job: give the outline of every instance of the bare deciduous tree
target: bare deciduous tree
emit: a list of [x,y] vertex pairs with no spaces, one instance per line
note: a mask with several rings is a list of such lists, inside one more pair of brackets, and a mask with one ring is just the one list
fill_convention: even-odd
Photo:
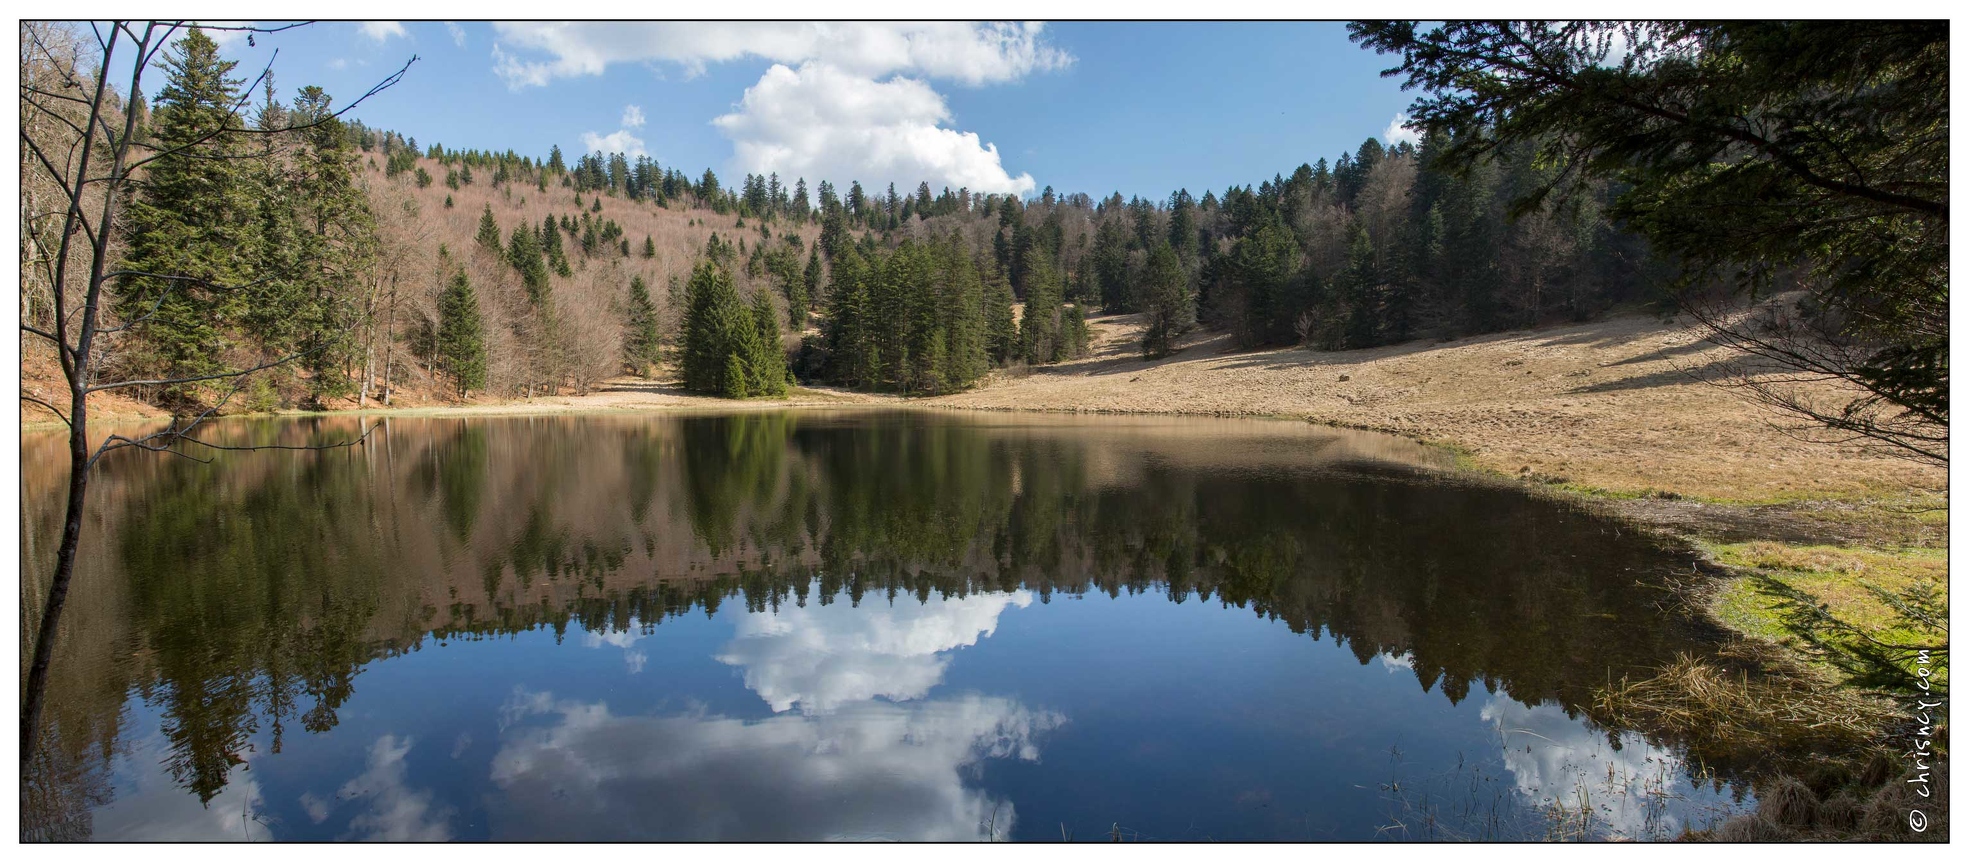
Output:
[[[198,145],[220,134],[269,134],[242,122],[247,100],[270,75],[270,63],[231,108],[226,122],[202,138],[163,150],[145,145],[142,124],[143,81],[154,60],[189,23],[172,21],[120,22],[88,25],[93,47],[75,30],[33,23],[22,24],[21,136],[24,187],[37,193],[24,201],[22,332],[48,343],[58,356],[68,392],[49,399],[24,391],[20,398],[49,410],[68,427],[69,486],[62,538],[41,612],[22,704],[22,757],[30,757],[38,739],[36,728],[62,610],[80,544],[89,473],[104,456],[119,449],[137,449],[200,460],[200,452],[256,448],[212,444],[190,433],[222,407],[250,374],[294,361],[299,355],[272,358],[248,368],[183,378],[100,381],[105,349],[154,310],[119,321],[107,310],[108,290],[117,280],[136,275],[179,284],[203,282],[185,275],[119,270],[119,210],[139,184],[145,167],[162,159],[188,156]],[[230,390],[197,416],[175,418],[163,429],[135,436],[111,433],[96,441],[89,429],[89,396],[96,392],[210,381],[230,382]],[[411,64],[407,63],[360,98],[313,123],[337,117],[399,80]],[[204,27],[255,34],[277,33],[297,25]],[[128,82],[119,93],[110,76],[127,61]],[[336,443],[280,449],[315,449],[360,443],[367,435]]]

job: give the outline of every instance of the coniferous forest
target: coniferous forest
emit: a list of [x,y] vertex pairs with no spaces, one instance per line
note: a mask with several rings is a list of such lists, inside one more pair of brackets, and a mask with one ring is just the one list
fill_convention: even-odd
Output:
[[729,187],[710,169],[693,175],[643,156],[454,149],[335,114],[333,96],[311,86],[284,103],[269,80],[252,94],[210,38],[192,29],[164,54],[164,87],[134,110],[156,156],[123,224],[128,257],[110,309],[131,331],[104,366],[126,378],[180,381],[268,364],[237,393],[228,377],[140,388],[138,395],[157,404],[243,410],[365,404],[407,389],[454,398],[580,392],[621,373],[674,377],[692,391],[735,397],[781,397],[796,382],[921,395],[965,389],[995,367],[1044,365],[1085,355],[1092,315],[1143,314],[1142,355],[1165,356],[1195,330],[1227,331],[1238,348],[1293,346],[1329,351],[1484,333],[1591,316],[1656,296],[1657,265],[1645,245],[1603,214],[1607,189],[1519,214],[1510,203],[1550,179],[1523,146],[1468,171],[1439,168],[1434,157],[1452,142],[1436,134],[1388,148],[1370,137],[1353,152],[1322,156],[1253,184],[1150,198],[1044,191],[1030,198],[931,187],[867,189],[853,178],[750,176]]

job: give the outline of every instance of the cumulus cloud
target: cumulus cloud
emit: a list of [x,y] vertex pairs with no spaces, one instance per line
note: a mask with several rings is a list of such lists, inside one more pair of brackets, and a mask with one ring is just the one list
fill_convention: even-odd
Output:
[[804,713],[820,713],[876,698],[903,701],[923,698],[941,680],[948,662],[945,652],[972,645],[994,633],[999,616],[1008,608],[1027,608],[1032,600],[1028,591],[978,594],[926,604],[905,601],[886,608],[864,604],[860,609],[843,604],[784,607],[774,614],[751,614],[737,620],[735,638],[716,656],[720,662],[744,669],[744,682],[778,714],[798,706]]
[[583,132],[581,136],[584,152],[621,153],[633,158],[647,154],[645,141],[623,128],[607,135],[600,135],[594,132]]
[[1420,141],[1420,132],[1409,125],[1411,121],[1409,115],[1405,112],[1398,112],[1383,131],[1382,136],[1385,144],[1391,147],[1404,142],[1414,145],[1418,145]]
[[700,712],[666,716],[615,715],[605,704],[557,700],[543,693],[518,693],[506,713],[521,723],[508,729],[490,767],[490,780],[502,793],[489,797],[495,841],[506,831],[532,839],[576,839],[613,834],[629,840],[849,840],[952,841],[985,839],[985,822],[995,819],[995,833],[1009,833],[1014,807],[963,783],[985,759],[1037,760],[1039,736],[1065,722],[1057,713],[1032,710],[1006,699],[973,695],[948,701],[908,703],[864,702],[828,715],[785,714],[752,721]]
[[647,665],[647,654],[635,648],[635,644],[646,636],[633,626],[628,629],[601,634],[590,632],[583,635],[584,646],[592,649],[610,645],[623,650],[623,657],[629,674],[639,674]]
[[1618,750],[1610,746],[1606,734],[1568,717],[1560,707],[1551,704],[1529,707],[1507,697],[1494,697],[1481,709],[1481,717],[1494,725],[1504,738],[1503,759],[1520,793],[1539,806],[1558,804],[1577,806],[1582,798],[1592,801],[1598,825],[1613,838],[1629,839],[1673,836],[1681,832],[1681,821],[1661,805],[1666,799],[1696,796],[1701,791],[1687,785],[1685,764],[1673,752],[1651,745],[1638,734],[1622,733]]
[[407,32],[400,21],[366,21],[359,24],[362,33],[371,39],[379,42],[386,41],[392,37],[407,38]]
[[198,797],[177,784],[167,769],[172,747],[160,734],[152,734],[117,754],[114,770],[119,786],[113,801],[91,813],[92,838],[99,841],[169,842],[268,841],[274,839],[267,820],[257,816],[265,809],[262,789],[249,770],[256,751],[249,749],[239,753],[246,762],[234,766],[223,789],[202,806]]
[[620,124],[625,128],[638,128],[644,125],[646,121],[645,115],[640,107],[635,105],[627,105],[624,110]]
[[[818,60],[866,78],[908,72],[975,85],[1015,80],[1033,72],[1062,68],[1072,62],[1071,56],[1043,42],[1041,23],[907,22],[501,22],[494,25],[502,44],[495,48],[495,70],[513,89],[543,85],[556,78],[601,74],[610,64],[672,62],[693,73],[712,63],[755,57],[787,65]],[[504,50],[506,44],[526,53],[545,56],[532,59]]]
[[[225,20],[227,21],[201,21],[195,22],[206,36],[223,49],[245,40],[249,33],[243,30],[229,29],[208,29],[215,28],[250,27],[255,23],[251,21]],[[172,39],[179,38],[179,34],[174,33]]]
[[466,43],[466,33],[462,27],[455,22],[446,21],[445,26],[454,43],[459,47],[464,47]]
[[795,70],[776,64],[746,92],[737,110],[712,121],[734,144],[734,169],[750,173],[778,172],[781,176],[833,180],[843,185],[854,179],[878,187],[890,181],[907,187],[927,179],[933,186],[968,187],[973,191],[1025,194],[1037,187],[1029,172],[1013,176],[1004,168],[997,146],[983,142],[978,134],[943,127],[951,116],[943,97],[921,80],[899,77],[877,82],[822,62],[809,62]]
[[571,77],[597,75],[620,63],[674,64],[693,76],[710,64],[757,57],[773,63],[757,84],[747,90],[738,109],[713,121],[734,144],[734,170],[846,182],[948,185],[986,192],[1027,193],[1037,186],[1029,174],[1012,175],[1002,163],[998,149],[977,134],[946,127],[953,118],[943,98],[926,81],[947,80],[971,87],[1006,82],[1070,65],[1074,58],[1044,41],[1042,23],[675,22],[631,24],[564,22],[495,24],[494,71],[514,90]]
[[[346,782],[336,793],[337,800],[363,799],[368,806],[350,820],[348,834],[341,838],[388,842],[447,841],[453,837],[449,824],[450,810],[434,803],[434,794],[430,789],[416,790],[409,787],[405,759],[411,747],[411,740],[387,734],[379,738],[371,747],[365,772]],[[326,817],[320,817],[310,808],[309,816],[318,823]]]

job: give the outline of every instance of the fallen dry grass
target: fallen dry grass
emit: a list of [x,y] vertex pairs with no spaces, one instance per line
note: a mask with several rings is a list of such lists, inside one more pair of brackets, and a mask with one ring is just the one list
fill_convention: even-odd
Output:
[[1698,379],[1728,357],[1691,327],[1638,314],[1594,322],[1439,343],[1419,342],[1361,351],[1327,352],[1287,349],[1231,353],[1223,336],[1195,337],[1173,358],[1146,363],[1135,352],[1141,322],[1134,316],[1097,318],[1093,354],[1081,361],[993,377],[976,390],[932,400],[949,407],[1117,412],[1273,415],[1387,431],[1456,447],[1478,468],[1622,496],[1673,495],[1734,502],[1897,498],[1937,492],[1946,485],[1946,470],[1833,445],[1804,443],[1779,428],[1784,419],[1732,391]]
[[[1475,468],[1620,497],[1775,503],[1829,502],[1933,501],[1946,490],[1946,470],[1841,446],[1803,442],[1781,428],[1784,419],[1729,389],[1703,382],[1698,376],[1728,357],[1691,327],[1635,314],[1600,321],[1438,343],[1422,342],[1342,353],[1287,349],[1232,353],[1221,335],[1193,336],[1176,356],[1148,363],[1137,355],[1140,320],[1132,316],[1096,318],[1090,357],[1054,366],[996,372],[975,390],[907,403],[951,408],[1159,414],[1278,416],[1388,432],[1453,447]],[[465,413],[731,407],[731,402],[689,395],[674,388],[617,379],[587,395],[450,406],[409,396],[407,408]],[[806,388],[784,404],[902,404],[891,396]],[[1671,522],[1688,521],[1686,501],[1647,501],[1674,505]],[[1849,521],[1838,503],[1839,512],[1814,515]],[[132,417],[146,413],[140,405],[125,405]],[[48,420],[23,410],[23,422]],[[1928,520],[1946,525],[1945,513]]]

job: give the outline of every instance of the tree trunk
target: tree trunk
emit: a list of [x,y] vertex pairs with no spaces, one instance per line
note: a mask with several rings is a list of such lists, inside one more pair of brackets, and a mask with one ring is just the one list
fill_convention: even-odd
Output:
[[46,689],[50,665],[60,617],[73,573],[83,522],[83,513],[87,487],[89,454],[86,426],[86,397],[78,395],[73,402],[70,438],[71,474],[67,507],[61,544],[58,551],[57,567],[45,598],[29,675],[24,687],[21,720],[21,753],[24,758],[34,750],[36,730]]
[[365,345],[364,357],[361,372],[362,381],[358,392],[358,409],[364,408],[368,399],[373,379],[373,346]]
[[391,285],[391,297],[389,305],[389,313],[386,326],[386,334],[381,401],[386,408],[391,405],[394,337],[394,319],[397,305],[396,278],[393,274]]

